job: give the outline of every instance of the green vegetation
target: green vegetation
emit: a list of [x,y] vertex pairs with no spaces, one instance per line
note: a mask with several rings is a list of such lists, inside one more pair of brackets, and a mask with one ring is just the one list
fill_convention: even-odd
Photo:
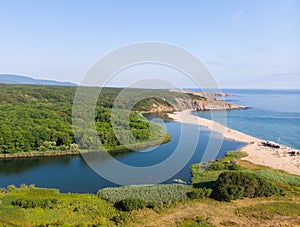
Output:
[[142,200],[151,205],[157,205],[168,204],[176,202],[189,200],[188,193],[191,192],[192,188],[188,186],[179,184],[163,184],[159,185],[145,185],[147,186],[140,185],[124,186],[120,187],[108,188],[102,189],[97,193],[100,198],[108,201],[114,204],[125,199],[133,198],[137,198]]
[[[299,213],[300,200],[299,193],[292,187],[297,187],[297,177],[289,174],[263,167],[251,165],[251,168],[230,162],[234,157],[241,157],[245,154],[239,152],[229,152],[225,158],[210,162],[210,165],[198,164],[192,166],[193,180],[192,185],[173,184],[165,185],[139,185],[100,189],[96,195],[78,194],[60,194],[58,190],[37,188],[33,185],[27,186],[23,184],[18,188],[12,185],[0,190],[0,223],[7,226],[47,226],[89,226],[113,226],[117,225],[128,226],[142,226],[146,225],[159,226],[166,224],[180,226],[221,226],[246,225],[250,223],[263,223],[270,225],[275,222],[288,224],[296,226],[300,224]],[[228,201],[241,198],[245,199],[225,203],[218,200]],[[280,182],[284,175],[287,179],[284,184]],[[286,195],[282,196],[282,187],[286,190]],[[237,163],[244,163],[237,159]],[[234,165],[239,166],[235,169]]]
[[206,163],[193,164],[191,167],[192,177],[192,185],[197,188],[201,187],[214,188],[216,184],[216,182],[218,178],[221,173],[227,170],[233,170],[242,171],[244,168],[239,165],[235,164],[232,164],[231,161],[235,161],[240,158],[245,156],[246,154],[245,152],[235,151],[230,151],[226,153],[225,157],[217,160]]
[[[196,164],[191,167],[192,175],[192,183],[195,188],[207,187],[213,189],[212,197],[213,197],[219,200],[230,201],[236,199],[247,197],[251,198],[264,196],[265,197],[277,194],[284,194],[283,190],[272,184],[275,180],[273,179],[281,180],[280,174],[276,175],[272,170],[264,170],[270,172],[269,175],[265,175],[259,170],[253,170],[247,169],[235,163],[237,159],[246,155],[242,152],[228,152],[224,158],[204,164]],[[293,177],[287,179],[290,179],[296,180]]]
[[259,169],[255,170],[255,173],[260,176],[265,178],[273,182],[282,183],[284,183],[292,186],[296,186],[300,187],[300,177],[298,176],[285,173],[271,169],[263,168],[265,169]]
[[[36,151],[37,152],[74,150],[92,148],[99,149],[99,144],[96,143],[95,137],[97,136],[106,149],[111,150],[124,148],[121,144],[130,145],[142,143],[151,144],[160,143],[165,133],[163,128],[155,124],[150,124],[138,111],[149,111],[155,105],[161,105],[169,110],[173,110],[176,103],[176,98],[187,99],[187,98],[200,99],[203,98],[190,94],[183,94],[162,90],[140,89],[127,89],[125,93],[121,88],[103,88],[97,102],[95,113],[95,123],[82,128],[75,129],[78,133],[74,135],[72,124],[72,108],[76,87],[44,86],[22,85],[10,85],[0,84],[0,154],[7,154]],[[83,110],[78,114],[83,114],[90,104],[85,100],[96,92],[99,88],[83,88],[82,106]],[[111,120],[112,107],[114,107],[114,125],[119,132],[119,137],[114,133]],[[96,127],[98,135],[93,135],[88,133],[83,133],[83,130],[94,128],[92,127]],[[121,91],[120,100],[115,102]],[[83,118],[86,116],[82,115],[76,117]],[[131,131],[132,135],[126,132]],[[124,117],[129,116],[129,120]],[[79,141],[77,145],[75,141]]]
[[204,186],[204,188],[192,188],[194,189],[190,191],[192,192],[188,192],[187,194],[190,199],[200,199],[206,197],[210,197],[211,193],[212,193],[212,189],[208,188],[207,190]]
[[219,175],[214,193],[216,198],[220,200],[226,201],[230,201],[236,199],[247,197],[253,198],[256,197],[263,197],[263,196],[267,197],[273,195],[281,193],[279,189],[266,180],[252,173],[233,171],[225,171]]
[[115,206],[118,210],[125,211],[129,211],[141,209],[146,207],[146,202],[144,200],[137,198],[126,198],[128,199],[124,199],[116,203],[115,202]]
[[84,226],[91,225],[111,225],[115,222],[112,221],[114,217],[119,215],[118,211],[109,203],[100,199],[95,195],[81,194],[60,194],[58,190],[54,189],[47,189],[35,188],[32,186],[28,187],[23,185],[22,188],[12,188],[6,192],[2,191],[0,194],[0,202],[1,206],[0,211],[0,223],[6,226],[46,226],[50,225],[55,226],[59,226],[63,224],[68,226],[72,226],[80,224]]

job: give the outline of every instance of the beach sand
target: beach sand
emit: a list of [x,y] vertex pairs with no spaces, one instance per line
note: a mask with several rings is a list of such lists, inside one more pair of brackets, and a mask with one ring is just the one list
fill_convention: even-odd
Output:
[[168,116],[176,121],[192,124],[196,124],[208,127],[208,128],[218,132],[222,133],[225,138],[233,140],[248,143],[241,150],[246,152],[248,156],[241,159],[243,160],[247,160],[255,164],[261,165],[285,171],[300,176],[300,155],[291,156],[289,152],[298,152],[300,151],[280,144],[280,148],[274,148],[262,145],[263,140],[251,136],[233,129],[224,126],[216,122],[206,119],[195,116],[191,114],[191,110],[185,110],[180,112],[176,112],[172,114],[168,114]]

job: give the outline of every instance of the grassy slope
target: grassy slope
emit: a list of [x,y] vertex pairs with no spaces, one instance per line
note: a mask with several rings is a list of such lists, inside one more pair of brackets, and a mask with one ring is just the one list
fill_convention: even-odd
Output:
[[[59,225],[64,224],[68,225],[85,224],[93,224],[97,225],[101,224],[106,225],[110,225],[111,223],[110,219],[118,213],[116,209],[112,205],[105,201],[100,199],[95,195],[83,194],[60,194],[58,190],[44,189],[40,189],[20,188],[7,193],[0,193],[0,202],[1,206],[0,211],[0,224],[11,226],[15,225],[18,226],[26,226],[46,224],[55,225]],[[53,208],[29,208],[25,209],[17,206],[13,206],[11,203],[17,199],[35,200],[38,199],[48,199],[53,197],[59,201]]]

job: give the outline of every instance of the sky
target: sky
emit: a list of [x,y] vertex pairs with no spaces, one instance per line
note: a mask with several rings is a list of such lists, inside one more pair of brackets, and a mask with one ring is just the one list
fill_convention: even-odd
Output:
[[[250,1],[228,0],[189,0],[185,1],[171,0],[160,1],[142,0],[79,1],[73,0],[25,0],[0,0],[0,74],[11,74],[24,75],[37,78],[79,83],[92,65],[103,56],[116,48],[133,43],[149,41],[166,42],[183,48],[191,52],[204,62],[222,88],[265,88],[300,89],[300,0],[254,0]],[[134,68],[125,73],[119,75],[120,79],[114,80],[110,86],[125,86],[126,78],[140,79],[141,75],[154,76],[173,81],[187,87],[194,87],[191,82],[174,70],[153,68],[147,66]]]

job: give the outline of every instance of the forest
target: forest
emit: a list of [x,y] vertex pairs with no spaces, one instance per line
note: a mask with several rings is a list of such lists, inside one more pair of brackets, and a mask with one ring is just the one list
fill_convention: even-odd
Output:
[[[86,149],[92,145],[97,149],[99,144],[94,144],[95,138],[87,133],[82,133],[79,127],[75,136],[72,124],[72,108],[75,94],[77,87],[57,86],[17,85],[12,85],[0,84],[0,153],[4,154],[9,153],[13,153],[35,151],[40,151]],[[185,98],[183,94],[162,90],[140,89],[126,89],[125,91],[120,88],[103,88],[96,102],[94,123],[83,129],[95,127],[101,143],[106,149],[115,148],[124,143],[133,144],[142,142],[159,140],[163,136],[165,136],[165,129],[158,125],[151,123],[140,114],[141,111],[148,111],[153,103],[161,103],[171,107],[177,97]],[[86,87],[84,91],[83,101],[90,95],[95,93],[100,88]],[[115,118],[114,124],[118,131],[119,139],[115,134],[112,125],[111,114],[114,108]],[[129,116],[129,125],[128,119],[124,119],[124,116]],[[133,135],[128,134],[128,129]]]

